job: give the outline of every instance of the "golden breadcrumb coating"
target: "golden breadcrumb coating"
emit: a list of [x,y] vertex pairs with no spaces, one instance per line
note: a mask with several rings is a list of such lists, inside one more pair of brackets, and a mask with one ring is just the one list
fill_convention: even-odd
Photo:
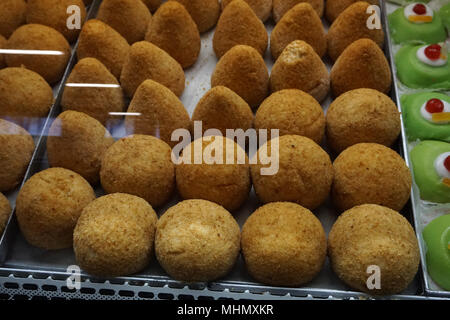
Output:
[[1,193],[0,194],[0,236],[2,235],[12,210],[8,199]]
[[[331,23],[348,7],[354,3],[360,1],[358,0],[327,0],[325,4],[325,15],[327,20]],[[367,2],[373,5],[378,5],[380,1],[376,0],[364,0]]]
[[339,153],[348,147],[355,144],[363,142],[379,143],[389,147],[395,142],[401,130],[400,119],[400,114],[396,105],[388,96],[376,90],[362,88],[349,91],[343,94],[334,100],[328,108],[326,117],[327,141],[328,145],[335,151]]
[[333,164],[335,175],[332,190],[333,203],[339,211],[347,210],[355,206],[363,204],[376,204],[385,206],[397,211],[401,210],[408,200],[410,195],[412,181],[410,172],[403,158],[394,151],[387,147],[373,143],[360,143],[352,146],[343,151],[335,160]]
[[325,116],[321,106],[312,96],[298,89],[285,89],[274,93],[263,101],[256,113],[255,118],[255,129],[279,129],[279,135],[298,135],[308,137],[318,144],[320,144],[323,138],[325,130]]
[[293,7],[299,3],[306,2],[310,4],[314,9],[320,18],[321,17],[322,17],[324,9],[324,0],[273,0],[273,17],[275,21],[276,22],[281,21],[280,20],[285,14],[287,12]]
[[114,140],[102,124],[95,119],[83,113],[74,111],[65,111],[56,118],[50,127],[47,140],[47,153],[50,166],[69,169],[79,174],[92,184],[96,184],[99,180],[99,176],[101,161],[106,151],[114,142]]
[[242,228],[241,243],[242,250],[247,270],[257,281],[274,286],[300,286],[309,282],[321,271],[325,261],[327,249],[327,244],[325,232],[320,222],[311,211],[297,204],[289,202],[275,202],[264,205],[251,214]]
[[98,198],[85,207],[78,221],[73,234],[75,255],[77,262],[82,269],[93,275],[104,277],[113,277],[133,274],[145,268],[152,258],[157,216],[152,207],[143,199],[129,194],[115,193]]
[[95,199],[95,195],[94,191],[88,182],[78,174],[70,170],[59,168],[51,168],[42,171],[32,176],[23,186],[18,195],[16,203],[16,214],[19,226],[21,231],[28,243],[37,247],[49,250],[68,248],[72,246],[72,240],[73,230],[82,211],[87,205]]
[[23,0],[2,0],[0,3],[0,34],[4,36],[5,38],[9,38],[10,36],[17,28],[26,23],[26,19],[27,3]]
[[233,267],[239,255],[240,245],[240,230],[237,223],[229,212],[219,205],[206,200],[185,200],[168,209],[160,218],[157,224],[155,240],[155,248],[156,256],[160,264],[169,275],[176,279],[189,282],[204,281],[211,281],[225,276]]
[[[258,18],[264,22],[270,17],[272,10],[272,0],[245,0],[247,3],[255,13]],[[232,1],[234,0],[221,0],[222,10],[224,10],[227,5]]]
[[[236,143],[230,139],[220,136],[210,136],[195,140],[183,150],[182,156],[189,160],[190,163],[183,162],[176,166],[176,180],[178,191],[184,199],[205,199],[219,204],[229,211],[233,211],[239,208],[245,201],[248,197],[251,186],[249,164],[248,158],[243,149]],[[211,153],[218,153],[222,146],[222,154],[211,155],[222,163],[213,163],[213,159],[207,159]],[[202,157],[203,154],[202,164],[195,163],[195,157]],[[199,149],[202,153],[197,152],[196,144],[200,145]],[[232,162],[225,160],[233,158]]]
[[[417,272],[420,260],[420,254],[417,239],[411,224],[398,212],[382,206],[370,204],[355,207],[343,213],[334,224],[328,238],[328,252],[333,270],[343,282],[352,288],[371,294],[380,295],[387,295],[400,293],[410,284]],[[380,289],[369,289],[367,285],[368,278],[374,273],[368,272],[368,266],[376,266],[380,268]]]
[[262,146],[258,151],[259,163],[251,165],[251,174],[254,188],[259,199],[264,203],[282,201],[288,201],[295,202],[311,210],[315,209],[325,201],[329,194],[333,178],[333,167],[330,159],[328,155],[322,148],[309,138],[296,135],[285,135],[267,142],[267,149],[271,156],[276,151],[274,142],[278,140],[279,148],[279,170],[273,175],[261,175],[261,168],[269,167],[269,165],[264,165],[261,160],[264,155],[260,153],[265,150]]
[[175,172],[174,165],[171,159],[171,148],[163,141],[152,136],[142,135],[133,135],[121,139],[114,143],[106,152],[102,160],[100,175],[101,183],[104,190],[108,193],[113,193],[120,192],[132,194],[143,198],[153,207],[159,207],[167,201],[172,194],[175,184]]
[[207,31],[216,25],[220,14],[220,5],[218,0],[175,0],[185,6],[187,10],[192,17],[196,24],[200,33]]

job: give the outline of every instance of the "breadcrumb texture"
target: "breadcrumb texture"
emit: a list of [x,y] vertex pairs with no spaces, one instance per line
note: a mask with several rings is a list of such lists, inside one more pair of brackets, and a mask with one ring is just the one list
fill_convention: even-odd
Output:
[[82,26],[86,18],[86,9],[82,0],[27,0],[27,12],[26,17],[27,23],[41,24],[53,28],[58,31],[71,43],[75,41],[81,29],[69,29],[66,24],[73,21],[69,20],[70,15],[66,12],[70,6],[77,6],[80,10],[80,21]]
[[143,199],[129,194],[115,193],[98,198],[85,207],[79,219],[73,234],[75,257],[81,268],[91,274],[103,277],[112,277],[130,275],[142,270],[148,265],[152,258],[157,216],[152,207]]
[[149,10],[142,1],[130,0],[103,0],[100,6],[97,14],[97,18],[110,26],[119,33],[131,44],[135,42],[143,40],[148,26],[151,22],[152,16]]
[[[270,17],[272,10],[272,0],[245,0],[245,1],[251,8],[255,13],[258,18],[264,22]],[[232,1],[234,0],[222,0],[221,2],[222,6],[222,10],[224,10],[227,5]]]
[[222,57],[227,51],[237,45],[247,45],[256,49],[262,57],[263,56],[268,46],[268,37],[266,29],[264,25],[245,1],[241,0],[235,0],[226,6],[219,19],[213,38],[213,46],[215,53],[218,58]]
[[96,58],[105,65],[117,80],[120,77],[122,68],[129,51],[130,47],[126,39],[121,36],[117,31],[100,20],[93,19],[86,22],[81,30],[79,40],[77,52],[77,56],[79,60],[89,57]]
[[232,269],[238,257],[240,249],[240,230],[237,223],[229,212],[222,207],[209,201],[201,200],[185,200],[168,209],[160,218],[157,225],[155,244],[156,257],[163,268],[173,278],[187,282],[210,281],[223,277]]
[[61,80],[70,56],[70,48],[69,44],[62,34],[53,28],[37,24],[28,24],[17,28],[7,42],[7,49],[20,50],[42,50],[59,51],[60,55],[35,55],[13,54],[6,55],[5,60],[9,67],[24,67],[41,75],[48,83],[53,84]]
[[53,93],[52,89],[46,81],[37,73],[25,68],[17,68],[7,68],[0,70],[0,117],[9,120],[25,127],[36,120],[40,120],[46,117],[50,109],[53,102]]
[[272,57],[276,60],[287,45],[296,40],[302,40],[311,45],[317,54],[321,57],[325,55],[327,47],[327,41],[325,31],[320,18],[308,2],[304,2],[298,4],[289,10],[276,25],[271,34],[270,42],[270,46]]
[[257,108],[262,101],[266,98],[269,93],[269,73],[264,61],[260,54],[252,47],[244,45],[238,45],[229,50],[219,61],[216,66],[211,77],[211,87],[220,86],[224,86],[230,89],[236,93],[242,98],[253,108]]
[[99,180],[99,176],[101,161],[106,151],[114,142],[114,140],[102,124],[93,118],[83,113],[74,111],[65,111],[56,118],[50,127],[47,142],[47,152],[49,163],[51,167],[62,167],[73,171],[79,174],[92,184],[96,184]]
[[217,129],[221,131],[222,135],[226,136],[226,129],[241,129],[244,131],[253,127],[253,120],[254,116],[250,107],[240,96],[231,90],[223,86],[216,86],[208,91],[199,101],[193,113],[192,121],[202,121],[202,127],[203,133],[209,129]]
[[142,0],[143,3],[148,7],[151,12],[155,12],[162,3],[164,1],[160,0]]
[[321,59],[309,44],[300,40],[295,40],[286,47],[276,61],[272,69],[270,77],[270,85],[272,92],[278,91],[284,89],[299,89],[313,96],[317,101],[321,102],[328,94],[330,86],[330,77],[327,68]]
[[24,0],[2,0],[0,3],[0,35],[2,35],[6,38],[9,38],[10,36],[15,30],[26,22],[26,18],[27,4]]
[[300,286],[309,282],[317,276],[324,264],[327,251],[327,242],[325,232],[320,222],[311,211],[297,204],[288,202],[274,202],[261,207],[251,214],[243,226],[241,238],[241,246],[247,270],[257,281],[274,286]]
[[113,85],[108,87],[98,87],[100,86],[87,87],[65,86],[61,102],[63,110],[72,110],[82,112],[96,119],[104,125],[108,124],[108,122],[116,122],[117,118],[110,114],[116,112],[123,112],[125,108],[124,94],[117,80],[109,70],[98,60],[94,58],[83,58],[76,64],[68,78],[66,83],[75,84],[102,84]]
[[11,122],[1,119],[0,120],[0,192],[10,191],[19,185],[23,179],[24,175],[32,156],[35,146],[33,139],[27,131],[21,127]]
[[360,1],[353,4],[346,9],[340,15],[334,22],[330,28],[327,35],[328,45],[328,55],[334,62],[345,49],[356,40],[364,38],[373,40],[381,49],[384,44],[384,33],[382,28],[378,29],[377,28],[369,29],[367,25],[369,19],[373,13],[366,13],[370,4],[364,1]]
[[[322,148],[309,138],[296,135],[285,135],[267,142],[267,149],[263,146],[258,151],[258,164],[251,164],[251,174],[254,188],[259,199],[264,203],[282,201],[288,201],[295,202],[311,210],[315,209],[325,201],[329,194],[333,178],[333,167],[330,159],[328,155]],[[273,175],[261,175],[261,168],[270,167],[261,161],[266,151],[271,155],[276,151],[276,141],[279,145],[279,169],[277,173]]]
[[115,193],[119,192],[131,194],[141,197],[147,201],[153,207],[157,207],[165,203],[171,195],[175,184],[175,176],[174,165],[171,159],[171,148],[163,141],[155,137],[144,135],[134,135],[120,139],[114,143],[106,152],[102,160],[100,175],[102,186],[107,193]]
[[[370,204],[355,207],[343,213],[334,224],[330,232],[328,242],[328,251],[332,268],[339,278],[352,288],[371,294],[386,295],[399,293],[406,289],[418,271],[420,256],[417,239],[410,223],[398,212],[382,206]],[[370,275],[367,271],[368,267],[373,265],[379,266],[381,274],[381,288],[369,290],[367,286],[367,280]]]
[[388,96],[376,90],[363,88],[349,91],[343,94],[333,101],[327,111],[326,119],[327,137],[327,143],[333,150],[339,153],[348,147],[355,144],[366,142],[381,144],[390,147],[396,140],[401,131],[400,120],[400,114],[396,105]]
[[[327,20],[331,23],[348,7],[354,3],[359,1],[357,0],[327,0],[325,4],[325,15]],[[373,5],[379,5],[379,1],[377,0],[367,0],[365,1]]]
[[171,146],[177,145],[177,141],[171,141],[172,132],[178,129],[190,129],[190,117],[179,98],[170,90],[166,87],[152,80],[145,80],[138,88],[128,108],[128,114],[125,119],[125,126],[127,134],[143,134],[155,136],[161,139]]
[[[240,146],[230,139],[220,136],[213,136],[195,140],[184,149],[182,153],[182,157],[187,160],[176,166],[176,177],[177,187],[180,194],[184,199],[205,199],[219,204],[229,211],[233,211],[239,208],[245,201],[248,197],[251,186],[249,164],[248,158],[244,151]],[[203,160],[200,164],[194,162],[197,157]],[[222,163],[216,163],[214,157]],[[233,159],[232,162],[226,160]]]
[[18,195],[16,203],[16,214],[19,226],[21,231],[28,243],[32,245],[43,249],[52,250],[72,247],[72,237],[74,228],[81,213],[85,206],[86,206],[95,199],[94,191],[88,182],[75,172],[61,168],[51,168],[42,171],[32,176],[23,186]]
[[390,148],[374,143],[360,143],[352,146],[343,151],[335,160],[333,164],[335,175],[332,190],[333,203],[339,211],[344,211],[361,204],[376,204],[385,206],[397,211],[400,211],[409,199],[412,180],[410,171],[407,166],[403,158]]
[[3,232],[6,226],[6,224],[11,213],[12,209],[10,205],[9,201],[1,192],[0,195],[0,235],[4,233]]
[[279,129],[279,135],[296,135],[308,137],[318,144],[320,144],[323,138],[325,130],[325,116],[320,104],[310,95],[298,89],[286,89],[273,93],[270,97],[266,98],[257,111],[255,118],[255,127],[257,130],[262,129]]
[[131,46],[128,56],[125,61],[120,80],[123,89],[126,95],[131,98],[141,83],[148,79],[153,80],[162,84],[171,90],[176,95],[180,97],[185,87],[185,77],[184,72],[180,64],[167,53],[153,44],[146,41],[142,41],[136,43]]
[[306,2],[310,4],[316,12],[320,18],[321,17],[322,17],[324,10],[324,0],[273,0],[273,17],[275,21],[276,22],[281,21],[280,20],[285,14],[287,12],[293,7],[299,3]]
[[207,31],[216,25],[221,11],[220,4],[218,0],[175,0],[184,6],[192,17],[196,24],[198,28],[199,32],[204,33],[203,32]]
[[349,45],[338,58],[331,71],[331,87],[334,95],[337,97],[343,93],[354,89],[363,88],[369,88],[377,90],[383,93],[389,93],[392,81],[390,66],[383,52],[376,43],[369,39],[360,39]]
[[[6,45],[7,41],[5,37],[3,37],[0,33],[0,49],[2,49],[6,48]],[[7,66],[6,65],[5,59],[3,54],[0,54],[0,69],[1,69]]]
[[200,52],[201,44],[199,31],[195,22],[192,18],[189,13],[183,5],[176,1],[168,1],[159,7],[153,17],[152,22],[145,37],[146,40],[154,44],[166,52],[171,56],[184,68],[191,67],[197,60]]

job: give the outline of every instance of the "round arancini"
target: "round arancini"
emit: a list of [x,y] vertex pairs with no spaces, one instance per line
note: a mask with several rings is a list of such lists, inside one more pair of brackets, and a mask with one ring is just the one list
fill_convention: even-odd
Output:
[[81,213],[85,206],[95,199],[95,195],[94,191],[88,182],[78,174],[70,170],[59,168],[51,168],[42,171],[32,176],[23,186],[18,195],[16,203],[16,214],[19,226],[21,231],[28,243],[37,247],[49,250],[67,248],[72,247],[72,238],[73,230]]
[[33,139],[27,131],[21,127],[11,122],[1,119],[0,120],[0,192],[10,191],[20,184],[25,174],[27,168],[32,156],[35,146]]
[[321,270],[325,261],[327,249],[327,245],[325,232],[320,222],[311,211],[297,204],[288,202],[275,202],[264,205],[251,214],[243,226],[241,238],[241,246],[247,270],[257,280],[266,284],[278,286],[300,286],[312,280]]
[[176,182],[178,190],[183,199],[205,199],[219,204],[229,211],[233,211],[239,208],[248,197],[251,186],[249,164],[248,158],[244,150],[236,143],[232,140],[221,136],[210,136],[195,140],[183,149],[180,161],[181,163],[176,166]]
[[189,282],[202,281],[211,281],[225,276],[235,264],[240,251],[240,228],[230,213],[221,206],[206,200],[185,200],[168,209],[160,218],[157,224],[155,240],[155,250],[157,259],[165,271],[172,277],[176,279]]
[[[383,295],[399,293],[405,289],[413,279],[418,270],[420,256],[417,239],[413,229],[409,222],[397,212],[386,207],[370,204],[355,207],[343,213],[334,224],[329,234],[328,245],[328,252],[333,270],[341,280],[354,289],[372,294]],[[375,274],[378,267],[380,277],[379,288],[375,287],[378,282],[368,278]]]
[[27,4],[25,0],[2,0],[0,3],[0,34],[4,36],[5,38],[9,38],[12,33],[20,26],[26,22],[26,18]]
[[318,144],[321,143],[325,129],[325,116],[320,104],[310,95],[298,89],[284,89],[276,92],[264,100],[256,112],[255,121],[255,129],[279,129],[279,135],[298,135],[308,137]]
[[[259,199],[264,203],[282,201],[290,201],[295,202],[311,210],[316,208],[324,202],[329,194],[333,178],[333,169],[331,161],[328,155],[322,148],[309,138],[296,135],[285,135],[269,141],[258,150],[258,163],[251,165],[251,174],[254,188]],[[268,164],[262,164],[267,160],[266,152],[270,154],[272,163]],[[263,175],[262,169],[270,169],[274,170],[267,175]],[[277,151],[279,164],[276,167]]]
[[11,213],[12,209],[10,205],[9,201],[1,192],[0,195],[0,238],[6,226],[6,224]]
[[382,144],[389,147],[396,141],[401,129],[400,118],[400,114],[394,102],[388,96],[376,90],[363,88],[349,91],[339,96],[332,102],[327,111],[326,118],[326,123],[327,141],[329,146],[338,153],[342,151],[348,147],[357,143],[368,142]]
[[153,207],[158,207],[165,203],[171,195],[175,185],[175,172],[174,165],[171,159],[171,148],[164,141],[152,136],[138,134],[123,138],[114,143],[106,152],[102,160],[100,174],[101,183],[104,189],[108,193],[116,193],[118,192],[132,194],[143,198]]
[[352,146],[343,151],[335,160],[333,164],[335,175],[332,188],[332,197],[335,207],[341,212],[349,209],[357,205],[366,204],[376,204],[385,206],[397,211],[401,210],[408,200],[410,195],[412,180],[410,171],[403,158],[390,148],[374,143],[360,143]]
[[13,67],[0,70],[0,117],[4,118],[23,126],[27,127],[35,122],[39,122],[45,119],[53,103],[53,92],[50,86],[40,75],[35,72],[22,67]]
[[41,50],[54,52],[51,54],[8,54],[5,58],[6,62],[9,67],[24,67],[33,71],[39,74],[50,84],[54,84],[61,79],[70,57],[71,50],[68,42],[62,34],[53,28],[38,24],[28,24],[20,27],[11,35],[7,42],[7,49],[18,50]]
[[117,193],[100,197],[84,208],[73,233],[74,249],[77,262],[82,269],[93,275],[104,277],[113,277],[133,274],[145,268],[151,260],[152,255],[157,216],[152,207],[143,199],[129,194]]
[[98,182],[101,163],[103,157],[106,151],[115,141],[110,134],[100,122],[84,113],[73,111],[65,111],[56,118],[50,127],[47,140],[47,153],[50,166],[55,167],[61,167],[75,171],[86,179],[89,183],[94,184]]

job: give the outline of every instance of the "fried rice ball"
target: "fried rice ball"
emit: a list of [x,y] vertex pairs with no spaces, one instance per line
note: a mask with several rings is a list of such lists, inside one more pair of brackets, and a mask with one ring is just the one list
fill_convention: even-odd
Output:
[[0,191],[3,192],[10,191],[19,185],[23,178],[33,153],[35,146],[33,139],[27,131],[21,127],[11,122],[1,119],[0,120]]
[[143,198],[153,207],[158,207],[165,203],[171,195],[175,185],[175,172],[174,165],[171,159],[171,148],[164,141],[152,136],[135,134],[121,139],[114,143],[106,152],[102,160],[100,174],[101,183],[104,189],[108,193],[113,193],[120,192],[132,194]]
[[0,117],[16,123],[27,128],[32,123],[46,117],[53,103],[53,93],[52,89],[46,81],[38,74],[25,68],[5,68],[0,71]]
[[[290,201],[295,202],[311,210],[315,209],[325,201],[329,194],[333,178],[333,167],[330,159],[328,155],[322,148],[309,138],[296,135],[285,135],[269,141],[258,150],[258,163],[251,165],[251,174],[254,188],[259,199],[264,203],[282,201]],[[278,171],[270,172],[276,174],[263,175],[262,169],[267,169],[272,165],[272,171],[278,169]],[[279,162],[278,167],[274,165],[277,150],[279,151],[278,160]],[[267,154],[272,157],[272,163],[268,164],[264,164],[267,160]]]
[[78,48],[77,53],[78,60],[89,57],[95,58],[105,65],[117,80],[120,78],[122,69],[129,52],[130,46],[124,37],[110,26],[99,20],[95,19],[91,19],[85,23],[80,33]]
[[23,186],[18,195],[16,202],[16,214],[19,226],[26,240],[32,245],[41,248],[49,250],[68,248],[72,246],[72,237],[74,228],[81,213],[85,206],[86,206],[95,199],[95,195],[94,191],[88,182],[78,174],[70,170],[61,168],[51,168],[42,171],[32,176]]
[[335,207],[341,212],[362,204],[376,204],[385,206],[397,211],[400,211],[409,199],[412,181],[411,174],[403,158],[390,148],[374,143],[360,143],[352,146],[343,151],[335,160],[333,164],[335,175],[332,190],[332,197]]
[[[80,29],[76,28],[72,29],[68,29],[68,23],[73,23],[72,19],[69,19],[70,16],[67,11],[70,6],[77,6],[80,10],[80,20],[81,26],[84,22],[86,17],[86,11],[85,6],[82,0],[28,0],[27,9],[27,16],[26,14],[27,23],[31,23],[45,25],[53,28],[58,31],[71,43],[77,39]],[[71,15],[74,12],[69,11]]]
[[220,15],[220,5],[218,0],[175,0],[185,6],[189,13],[192,17],[196,24],[200,33],[207,31],[216,25],[218,19]]
[[260,54],[252,47],[245,45],[236,45],[224,54],[217,64],[211,77],[211,88],[219,85],[227,87],[236,93],[248,103],[253,108],[257,108],[262,101],[266,98],[269,93],[269,73],[264,61]]
[[327,249],[327,244],[325,232],[320,222],[311,211],[297,204],[289,202],[275,202],[264,205],[251,214],[243,226],[241,238],[241,246],[247,270],[257,281],[274,286],[300,286],[311,281],[321,270],[325,261]]
[[6,38],[9,38],[12,33],[20,26],[26,22],[26,18],[27,4],[24,0],[0,0],[0,35],[2,35]]
[[[400,293],[410,284],[418,270],[420,256],[417,238],[411,225],[401,214],[386,207],[372,204],[368,204],[355,207],[343,213],[334,224],[330,232],[328,242],[328,251],[332,268],[339,278],[352,288],[371,294],[384,295]],[[380,270],[380,288],[369,289],[368,284],[375,284],[368,278],[374,273],[369,271],[369,266],[377,266]]]
[[58,54],[47,55],[25,54],[8,54],[5,58],[6,62],[9,67],[24,67],[39,74],[50,84],[54,84],[61,80],[70,57],[71,51],[69,44],[64,36],[59,32],[53,28],[38,24],[28,24],[17,28],[7,42],[7,49],[20,50],[46,50],[58,52]]
[[389,147],[396,141],[401,129],[400,118],[400,114],[394,102],[386,95],[376,90],[363,88],[349,91],[343,94],[333,101],[327,111],[326,119],[327,141],[329,146],[335,151],[339,153],[348,147],[355,144],[365,142],[378,143]]
[[[272,9],[272,0],[245,0],[251,8],[255,13],[258,18],[264,22],[270,17]],[[221,1],[222,9],[223,9],[234,0],[223,0]]]
[[[194,141],[183,149],[181,157],[181,163],[176,166],[176,181],[178,190],[183,199],[205,199],[219,204],[229,211],[233,211],[239,208],[248,197],[251,186],[249,164],[248,158],[244,150],[236,143],[232,140],[221,136],[208,136]],[[201,155],[196,151],[201,151]],[[234,159],[231,161],[226,159]]]
[[318,144],[321,144],[325,129],[325,116],[320,104],[310,95],[300,90],[294,89],[285,89],[274,93],[263,101],[256,113],[255,120],[255,129],[279,129],[279,135],[296,135],[308,137]]
[[105,23],[121,34],[130,44],[143,40],[148,26],[151,21],[152,17],[150,12],[146,5],[140,1],[132,0],[104,0],[100,5],[97,15],[97,18]]
[[[358,0],[327,0],[325,4],[325,15],[327,20],[331,23],[348,7],[354,3],[360,1]],[[373,5],[379,5],[379,0],[363,0]]]
[[103,277],[111,277],[129,275],[140,271],[148,265],[152,257],[153,245],[157,220],[157,215],[151,206],[143,199],[132,195],[120,193],[114,193],[97,199],[85,207],[76,225],[73,235],[73,242],[76,260],[81,268],[91,274]]
[[0,194],[0,238],[3,233],[12,210],[8,199],[1,193]]
[[320,18],[321,17],[322,17],[324,9],[324,0],[273,0],[273,17],[275,21],[276,22],[277,22],[293,7],[299,3],[306,2],[310,4],[314,9]]
[[[7,40],[0,34],[0,49],[5,49],[6,47]],[[0,54],[0,69],[6,67],[6,63],[3,54]]]
[[238,95],[231,90],[223,86],[216,86],[207,92],[199,101],[192,115],[192,121],[202,121],[202,129],[204,134],[206,130],[213,129],[219,129],[224,137],[227,129],[241,129],[245,131],[253,127],[253,113],[249,105]]
[[238,257],[240,249],[240,233],[239,226],[230,213],[221,206],[207,200],[185,200],[168,209],[160,218],[157,224],[155,240],[155,250],[157,259],[165,271],[172,277],[176,279],[189,282],[204,281],[211,281],[225,276],[233,267]]
[[[126,106],[123,91],[118,81],[110,71],[98,60],[94,58],[83,58],[74,66],[66,82],[61,101],[62,110],[72,110],[82,112],[96,119],[106,126],[116,124],[119,117],[114,115],[125,111]],[[94,84],[93,86],[78,86],[75,84]],[[97,86],[96,84],[103,84],[108,86]]]
[[99,182],[99,176],[101,161],[106,151],[114,142],[114,140],[102,124],[95,119],[83,113],[74,111],[65,111],[56,118],[50,127],[47,140],[47,152],[49,163],[51,167],[62,167],[73,171],[79,174],[92,184]]

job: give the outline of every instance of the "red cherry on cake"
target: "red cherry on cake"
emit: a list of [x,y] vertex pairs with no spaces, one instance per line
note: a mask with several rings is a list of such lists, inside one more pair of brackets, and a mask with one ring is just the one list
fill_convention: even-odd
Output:
[[442,101],[434,98],[435,99],[430,99],[427,103],[425,108],[427,112],[432,113],[438,113],[443,112],[444,108],[444,105]]
[[413,8],[414,13],[418,14],[416,15],[421,15],[425,14],[427,10],[425,6],[426,5],[420,4],[416,4]]
[[434,44],[425,48],[425,54],[428,59],[433,60],[437,60],[440,58],[441,54],[441,46],[438,44]]
[[447,156],[445,160],[444,161],[444,167],[448,170],[446,171],[450,171],[450,156]]

